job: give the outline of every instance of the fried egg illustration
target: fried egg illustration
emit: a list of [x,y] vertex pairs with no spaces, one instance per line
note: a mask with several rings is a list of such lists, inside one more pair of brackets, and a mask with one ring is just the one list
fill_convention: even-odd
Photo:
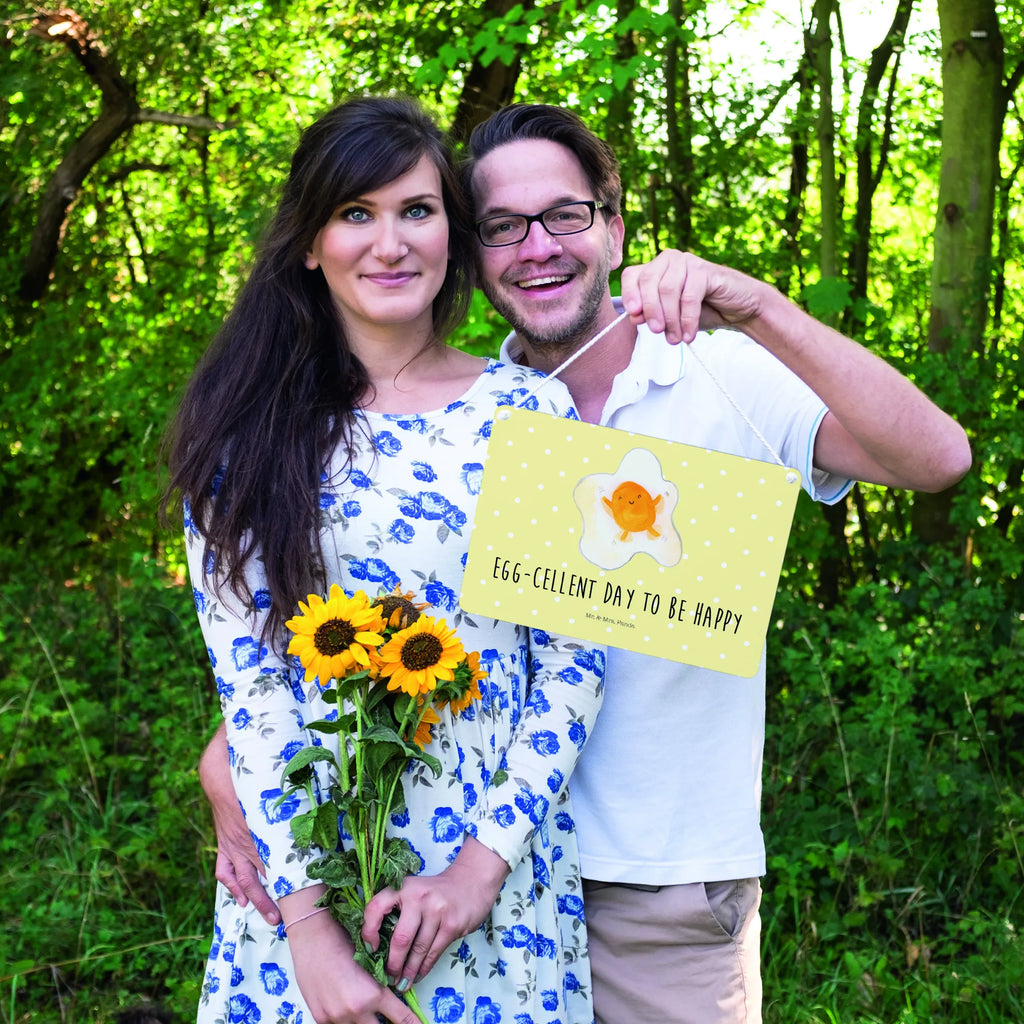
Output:
[[665,477],[657,457],[649,449],[635,448],[623,456],[617,467],[608,472],[591,473],[581,478],[574,488],[573,498],[581,517],[583,527],[578,550],[588,561],[605,570],[619,569],[636,556],[648,555],[661,565],[668,567],[678,564],[682,556],[682,543],[673,519],[679,500],[678,486]]
[[632,533],[645,533],[651,540],[662,535],[655,526],[658,510],[663,501],[663,495],[659,494],[653,500],[645,486],[629,479],[617,486],[610,501],[606,496],[602,499],[608,511],[621,531],[619,537],[620,541],[628,541]]

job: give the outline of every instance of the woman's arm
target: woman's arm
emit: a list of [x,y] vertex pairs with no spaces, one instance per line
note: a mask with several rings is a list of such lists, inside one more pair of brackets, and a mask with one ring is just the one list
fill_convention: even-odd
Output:
[[599,710],[603,694],[605,651],[570,639],[534,630],[531,634],[530,685],[525,709],[505,754],[501,768],[481,798],[456,861],[440,875],[407,878],[400,891],[384,890],[371,900],[364,918],[363,938],[376,948],[380,923],[387,912],[396,906],[401,912],[391,942],[387,967],[389,975],[399,980],[400,992],[425,975],[454,940],[474,930],[488,915],[507,875],[529,850],[535,830],[547,821],[551,807],[558,803]]

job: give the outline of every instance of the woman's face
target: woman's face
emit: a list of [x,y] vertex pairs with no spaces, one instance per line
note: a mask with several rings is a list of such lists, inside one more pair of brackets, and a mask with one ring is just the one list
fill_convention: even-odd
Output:
[[432,329],[432,304],[446,276],[449,253],[448,219],[444,209],[440,173],[432,161],[425,155],[412,170],[390,183],[338,207],[316,235],[304,264],[311,270],[321,268],[347,332],[389,325]]

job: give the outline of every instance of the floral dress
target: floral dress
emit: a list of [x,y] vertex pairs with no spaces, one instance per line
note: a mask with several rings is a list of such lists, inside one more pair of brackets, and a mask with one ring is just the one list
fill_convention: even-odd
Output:
[[[427,750],[443,763],[441,777],[417,763],[403,777],[407,808],[392,818],[392,833],[407,838],[429,874],[439,873],[454,859],[466,834],[476,837],[513,867],[490,916],[479,929],[451,946],[415,990],[428,1020],[476,1024],[589,1024],[593,1020],[585,929],[573,818],[566,783],[600,706],[605,651],[574,640],[465,613],[458,601],[495,407],[514,404],[575,418],[571,402],[562,385],[550,381],[538,397],[531,393],[538,379],[531,371],[491,361],[467,393],[444,409],[415,415],[360,414],[352,466],[338,459],[323,481],[320,494],[323,549],[330,583],[371,595],[400,586],[455,628],[467,651],[478,651],[489,678],[481,681],[482,700],[456,718],[445,708]],[[337,738],[304,730],[304,724],[336,713],[321,700],[316,683],[305,684],[298,659],[283,659],[258,640],[270,598],[254,577],[252,605],[245,608],[227,592],[215,593],[203,566],[204,543],[186,511],[186,536],[196,604],[214,668],[227,727],[234,785],[266,872],[268,892],[279,897],[310,884],[305,868],[315,857],[292,841],[288,819],[306,807],[298,795],[281,802],[281,768],[303,744],[337,742]],[[198,1015],[201,1024],[315,1024],[297,987],[285,931],[267,925],[251,906],[241,908],[222,885],[218,887],[215,928]]]

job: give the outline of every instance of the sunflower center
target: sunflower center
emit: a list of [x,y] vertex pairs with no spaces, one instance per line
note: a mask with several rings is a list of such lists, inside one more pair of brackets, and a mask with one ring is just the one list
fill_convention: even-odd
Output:
[[430,634],[422,633],[410,638],[402,645],[401,654],[401,661],[403,666],[410,671],[427,669],[437,664],[440,660],[444,649],[442,644],[438,638]]
[[374,604],[381,608],[382,617],[387,623],[395,611],[400,611],[400,628],[406,628],[414,623],[419,617],[420,611],[412,601],[399,595],[389,594],[378,599]]
[[326,656],[332,656],[342,653],[354,643],[356,631],[350,623],[344,620],[336,619],[331,619],[320,625],[314,633],[313,641],[316,648],[319,653]]

